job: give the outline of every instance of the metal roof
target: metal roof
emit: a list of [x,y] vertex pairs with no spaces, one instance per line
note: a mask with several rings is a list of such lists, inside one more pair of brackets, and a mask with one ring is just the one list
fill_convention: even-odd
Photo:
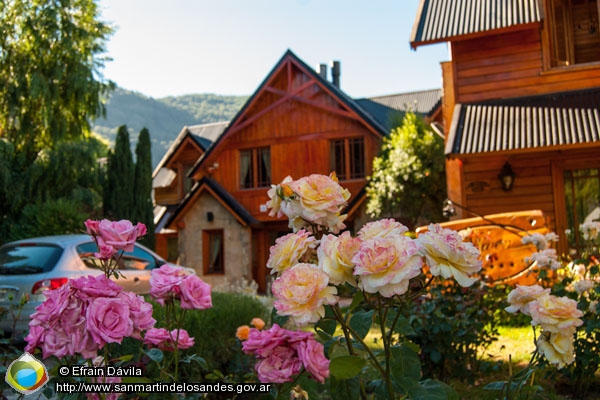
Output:
[[229,121],[225,121],[221,122],[217,122],[191,126],[187,127],[187,130],[192,134],[192,138],[194,138],[201,147],[205,150],[212,145],[222,133],[229,123]]
[[589,143],[600,143],[600,88],[590,90],[560,93],[549,95],[511,99],[475,104],[456,104],[453,120],[446,146],[446,154],[467,154],[526,149],[546,149],[552,146],[564,146]]
[[538,0],[421,0],[414,25],[410,40],[411,46],[415,48],[420,45],[447,41],[451,38],[532,23],[540,22],[542,18]]
[[402,119],[404,115],[407,111],[411,111],[422,116],[430,116],[441,106],[442,96],[442,89],[425,90],[359,99],[354,101],[389,130]]
[[432,89],[430,90],[417,91],[374,97],[370,97],[369,100],[394,109],[402,111],[411,111],[418,113],[429,115],[435,108],[441,104],[442,94],[442,89]]
[[190,126],[184,126],[169,148],[153,171],[153,178],[156,178],[160,171],[168,162],[173,155],[184,140],[188,136],[201,147],[203,151],[207,151],[218,138],[229,124],[229,121],[223,121],[221,122],[215,122]]

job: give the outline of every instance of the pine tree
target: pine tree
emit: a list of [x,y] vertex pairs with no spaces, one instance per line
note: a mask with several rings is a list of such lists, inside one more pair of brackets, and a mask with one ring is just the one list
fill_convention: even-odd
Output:
[[105,189],[105,217],[116,220],[125,219],[132,219],[133,206],[134,166],[130,147],[129,134],[126,125],[121,125],[118,130],[114,151],[109,156]]
[[140,132],[135,151],[136,157],[133,192],[134,198],[132,218],[133,223],[141,222],[145,224],[147,228],[147,234],[140,242],[153,249],[155,245],[153,214],[152,189],[152,172],[151,149],[150,135],[148,129],[144,128]]

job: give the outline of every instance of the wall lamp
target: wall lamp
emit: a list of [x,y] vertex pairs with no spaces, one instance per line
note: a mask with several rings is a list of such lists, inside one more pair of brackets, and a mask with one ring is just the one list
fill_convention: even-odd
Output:
[[510,163],[506,162],[499,173],[498,178],[500,180],[503,191],[510,191],[512,188],[514,183],[515,175],[514,171],[512,169]]

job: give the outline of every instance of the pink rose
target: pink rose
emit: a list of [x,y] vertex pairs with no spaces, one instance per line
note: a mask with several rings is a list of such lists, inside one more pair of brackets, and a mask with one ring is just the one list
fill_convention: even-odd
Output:
[[352,260],[355,264],[354,274],[359,277],[359,287],[368,293],[379,293],[385,297],[404,294],[409,288],[409,280],[421,274],[422,261],[417,244],[410,238],[406,236],[374,238],[362,242],[358,251]]
[[134,244],[138,238],[146,234],[146,228],[144,224],[140,223],[134,226],[129,220],[111,221],[104,219],[100,221],[98,228],[98,234],[104,242],[118,250],[123,250],[129,252],[133,251],[134,247]]
[[36,347],[40,347],[43,342],[44,337],[46,330],[45,328],[39,325],[31,325],[30,323],[28,335],[24,339],[27,343],[24,350],[32,354],[34,353]]
[[288,331],[282,328],[279,325],[275,324],[270,328],[265,330],[251,329],[248,335],[248,339],[242,344],[243,351],[247,354],[254,354],[261,357],[267,357],[273,350],[273,349],[287,342],[289,338]]
[[114,297],[124,289],[102,274],[97,276],[86,276],[70,281],[73,289],[76,290],[77,297],[83,300],[91,300],[100,297]]
[[69,347],[69,354],[75,354],[79,353],[84,358],[88,359],[93,358],[97,356],[98,345],[97,345],[92,337],[84,326],[82,326],[81,329],[73,330],[71,331],[70,336],[72,341]]
[[36,312],[31,317],[30,328],[35,325],[40,325],[46,327],[50,326],[54,321],[58,320],[63,311],[68,305],[70,300],[72,284],[70,279],[65,285],[53,290],[48,290],[44,292],[46,299],[45,301],[36,307]]
[[298,342],[296,349],[299,357],[306,369],[312,376],[316,380],[324,384],[325,379],[329,376],[329,367],[330,361],[325,357],[323,345],[315,340],[312,337],[306,340]]
[[186,349],[192,347],[194,344],[194,338],[189,336],[188,332],[184,329],[175,329],[170,332],[170,342],[173,349],[176,343],[178,349]]
[[192,347],[194,344],[194,339],[190,337],[187,331],[183,329],[178,330],[176,329],[169,331],[163,328],[151,328],[146,331],[144,338],[144,343],[148,345],[156,347],[164,351],[173,351],[175,348],[175,344],[177,341],[177,349],[186,349]]
[[179,286],[180,292],[180,305],[182,309],[207,309],[212,307],[211,290],[211,286],[195,275],[187,275],[182,281]]
[[120,299],[126,303],[129,307],[131,319],[133,324],[133,331],[132,336],[137,339],[141,338],[141,332],[154,327],[156,321],[152,316],[153,308],[151,304],[146,302],[143,297],[130,292],[122,292],[120,295]]
[[41,346],[43,358],[45,359],[49,357],[54,356],[60,358],[64,357],[69,354],[69,345],[73,338],[66,334],[58,325],[52,329],[48,329],[45,333],[43,338],[43,342]]
[[170,336],[169,331],[163,328],[150,328],[145,332],[143,342],[147,345],[158,347],[162,346],[165,343],[170,340]]
[[94,253],[94,256],[99,259],[104,260],[108,260],[112,258],[117,252],[117,251],[114,247],[109,245],[105,243],[101,237],[97,237],[97,243],[98,249],[99,251]]
[[295,350],[289,347],[279,346],[272,351],[269,356],[260,360],[255,366],[259,380],[264,383],[279,383],[290,382],[293,380],[293,376],[299,373],[302,368],[302,363],[298,357]]
[[329,286],[329,276],[315,264],[302,263],[284,271],[272,284],[272,291],[275,297],[274,305],[279,315],[286,316],[291,316],[295,323],[299,325],[316,322],[325,315],[325,310],[324,305],[337,304],[337,288],[333,286]]
[[99,232],[99,221],[97,220],[93,220],[89,219],[84,222],[85,227],[86,225],[87,233],[92,236],[97,236]]
[[115,342],[120,343],[124,338],[132,335],[133,329],[133,324],[131,320],[129,306],[124,302],[117,298],[96,298],[90,304],[87,310],[87,327],[94,340],[98,345],[102,346],[106,343],[110,343]]
[[181,292],[180,285],[188,274],[182,269],[173,267],[167,264],[165,264],[159,268],[152,270],[150,280],[150,294],[159,304],[164,305],[166,300],[174,298],[178,298]]

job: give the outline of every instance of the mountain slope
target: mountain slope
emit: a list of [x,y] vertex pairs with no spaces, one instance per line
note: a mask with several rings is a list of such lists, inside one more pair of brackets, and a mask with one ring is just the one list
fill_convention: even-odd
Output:
[[114,143],[118,126],[127,125],[130,135],[133,151],[140,130],[145,127],[149,130],[152,144],[152,159],[153,167],[157,165],[164,154],[183,127],[212,122],[224,121],[232,119],[248,98],[247,96],[226,96],[211,94],[198,94],[156,99],[145,96],[139,93],[117,88],[112,94],[106,105],[106,118],[100,118],[92,122],[92,131]]

